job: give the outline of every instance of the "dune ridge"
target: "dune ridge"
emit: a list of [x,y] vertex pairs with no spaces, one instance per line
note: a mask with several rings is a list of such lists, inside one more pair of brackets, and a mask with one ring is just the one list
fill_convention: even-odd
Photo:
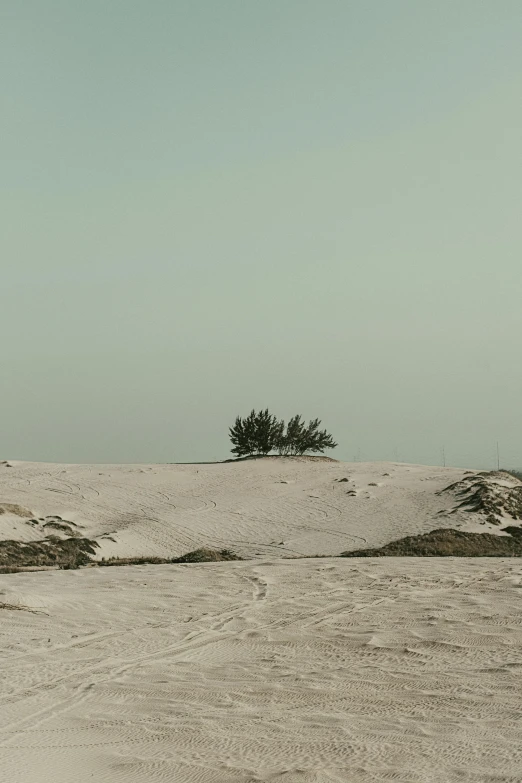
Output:
[[498,514],[493,518],[489,509],[471,508],[458,493],[494,479],[459,469],[388,463],[347,463],[325,460],[280,458],[200,465],[63,465],[11,462],[10,470],[0,468],[0,540],[38,542],[50,536],[86,538],[97,542],[96,558],[157,556],[170,559],[202,547],[216,550],[230,549],[245,558],[338,555],[343,551],[382,546],[405,536],[421,535],[444,526],[471,532],[501,533]]

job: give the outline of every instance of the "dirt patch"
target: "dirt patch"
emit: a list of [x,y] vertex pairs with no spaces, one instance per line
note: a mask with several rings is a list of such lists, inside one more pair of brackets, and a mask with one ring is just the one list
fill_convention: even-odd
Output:
[[380,548],[356,550],[342,553],[341,557],[379,557],[388,556],[401,557],[405,556],[424,557],[522,557],[522,531],[516,527],[507,527],[502,530],[510,535],[503,536],[483,533],[470,533],[449,529],[438,529],[422,535],[406,537],[390,543]]

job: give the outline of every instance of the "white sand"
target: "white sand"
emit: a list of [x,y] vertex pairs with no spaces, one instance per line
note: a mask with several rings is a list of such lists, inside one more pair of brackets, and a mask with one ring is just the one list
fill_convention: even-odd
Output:
[[12,783],[163,783],[246,783],[251,780],[290,783],[520,783],[522,776],[522,565],[518,560],[391,559],[382,558],[239,562],[191,566],[154,566],[53,571],[0,576],[1,600],[24,604],[40,612],[0,611],[1,632],[0,739],[0,780]]
[[[353,463],[283,460],[260,460],[226,464],[190,465],[66,465],[12,462],[12,467],[0,466],[0,502],[16,504],[29,509],[39,520],[54,514],[78,524],[78,533],[98,540],[103,534],[115,540],[102,539],[98,557],[145,555],[176,556],[202,546],[231,548],[245,557],[312,555],[338,555],[341,551],[369,546],[379,546],[406,535],[424,533],[442,526],[499,533],[497,528],[464,511],[447,516],[458,501],[450,494],[436,495],[437,491],[464,477],[464,470],[389,463]],[[56,530],[29,524],[27,518],[5,513],[0,516],[0,539],[34,540]]]

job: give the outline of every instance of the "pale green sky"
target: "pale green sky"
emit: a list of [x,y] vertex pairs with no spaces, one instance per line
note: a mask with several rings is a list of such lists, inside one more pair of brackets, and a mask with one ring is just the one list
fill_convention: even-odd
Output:
[[280,415],[319,416],[341,444],[334,455],[343,459],[399,459],[437,464],[444,443],[449,464],[492,467],[499,439],[505,465],[522,465],[521,256],[522,4],[517,0],[125,0],[0,0],[1,134],[1,313],[0,458],[60,461],[185,461],[228,457],[227,429],[236,414],[267,405]]

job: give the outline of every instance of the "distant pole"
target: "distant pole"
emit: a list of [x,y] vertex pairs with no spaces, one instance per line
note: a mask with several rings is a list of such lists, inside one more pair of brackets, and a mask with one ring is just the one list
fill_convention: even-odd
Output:
[[500,456],[499,443],[498,440],[496,444],[497,452],[497,470],[500,471]]
[[395,462],[399,462],[399,456],[398,449],[396,446],[394,449]]
[[442,455],[443,467],[446,467],[446,460],[445,447],[443,444],[442,451]]

